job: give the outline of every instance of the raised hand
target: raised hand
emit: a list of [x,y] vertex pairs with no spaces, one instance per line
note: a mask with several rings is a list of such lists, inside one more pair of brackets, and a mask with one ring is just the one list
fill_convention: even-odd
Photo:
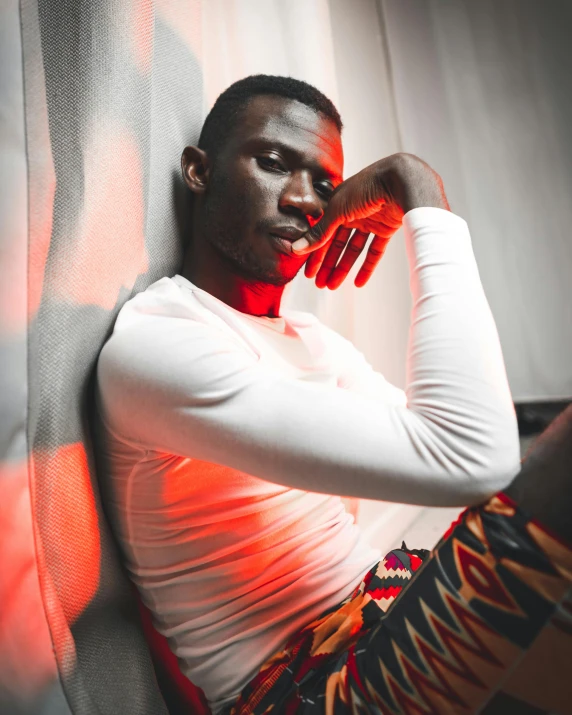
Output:
[[359,288],[368,281],[382,257],[390,238],[401,226],[403,215],[413,208],[426,206],[449,209],[440,176],[424,162],[414,155],[399,153],[375,162],[339,185],[333,193],[323,217],[307,234],[292,245],[292,250],[297,254],[311,253],[305,265],[305,275],[310,278],[316,277],[316,286],[334,289],[339,287],[366,246],[369,235],[374,234],[366,255],[354,282]]

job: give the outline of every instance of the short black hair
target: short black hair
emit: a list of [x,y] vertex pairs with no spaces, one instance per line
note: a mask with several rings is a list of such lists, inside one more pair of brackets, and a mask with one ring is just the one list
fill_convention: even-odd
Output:
[[330,119],[341,133],[343,126],[339,113],[332,101],[315,87],[303,81],[289,77],[259,74],[249,76],[233,83],[219,96],[205,120],[197,145],[213,159],[230,133],[240,113],[252,98],[262,95],[273,95],[298,101]]

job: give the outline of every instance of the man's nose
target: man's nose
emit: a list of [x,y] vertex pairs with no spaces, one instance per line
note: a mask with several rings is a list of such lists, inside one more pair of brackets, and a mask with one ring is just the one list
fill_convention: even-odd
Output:
[[324,211],[323,201],[314,188],[311,177],[307,172],[295,172],[291,177],[280,198],[280,208],[285,210],[295,208],[297,213],[303,214],[311,227],[318,222],[323,215]]

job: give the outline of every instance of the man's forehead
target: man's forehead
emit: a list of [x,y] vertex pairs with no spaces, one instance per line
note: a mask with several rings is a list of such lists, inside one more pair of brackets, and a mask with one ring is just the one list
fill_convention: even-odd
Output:
[[272,143],[274,141],[284,145],[290,146],[292,150],[306,153],[326,164],[329,172],[341,176],[343,171],[343,152],[339,130],[331,119],[298,101],[272,95],[262,95],[253,98],[241,113],[235,131],[240,144],[256,141]]

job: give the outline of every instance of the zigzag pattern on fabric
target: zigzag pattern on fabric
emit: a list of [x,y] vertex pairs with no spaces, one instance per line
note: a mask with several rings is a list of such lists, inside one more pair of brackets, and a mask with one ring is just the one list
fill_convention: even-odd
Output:
[[[572,629],[567,630],[569,614],[565,604],[572,577],[572,552],[539,524],[529,519],[502,495],[492,498],[484,507],[467,510],[422,565],[411,584],[408,558],[400,558],[399,550],[389,553],[383,563],[370,571],[350,598],[296,635],[263,669],[244,691],[231,715],[274,713],[313,715],[360,715],[365,712],[398,715],[438,715],[442,713],[472,714],[484,706],[501,686],[507,674],[516,667],[551,618],[563,634],[567,632],[566,652],[572,656]],[[391,608],[384,614],[379,603],[391,599]]]

